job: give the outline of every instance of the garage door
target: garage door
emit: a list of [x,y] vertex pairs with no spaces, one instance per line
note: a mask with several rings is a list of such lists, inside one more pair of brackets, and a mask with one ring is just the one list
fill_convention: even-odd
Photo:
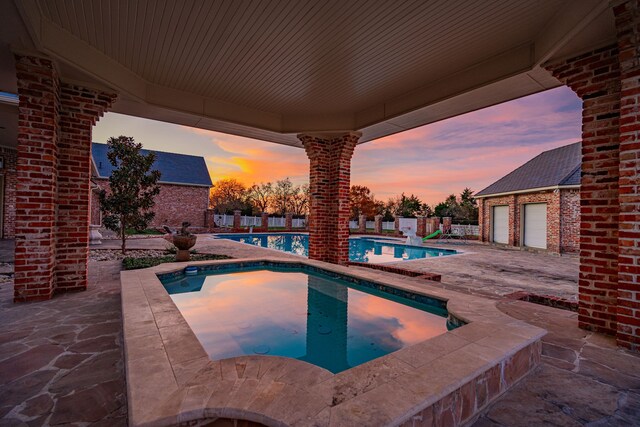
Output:
[[493,216],[492,231],[493,235],[492,242],[499,243],[508,244],[509,206],[494,206],[493,209]]
[[547,204],[526,204],[524,207],[524,245],[528,247],[547,249]]

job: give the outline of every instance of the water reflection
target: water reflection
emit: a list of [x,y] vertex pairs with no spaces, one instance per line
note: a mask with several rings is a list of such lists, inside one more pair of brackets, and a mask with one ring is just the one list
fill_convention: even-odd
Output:
[[[422,258],[455,254],[455,251],[442,250],[433,248],[413,247],[386,241],[375,238],[350,238],[349,243],[349,256],[351,261],[374,263],[380,263],[404,260],[422,259]],[[249,234],[245,235],[219,235],[218,237],[278,250],[303,256],[308,256],[308,236],[303,234]]]
[[349,368],[442,333],[446,332],[446,318],[422,310],[415,302],[413,307],[379,297],[375,292],[349,288],[341,282],[323,276],[304,273],[261,270],[218,275],[187,277],[164,284],[174,301],[213,360],[242,355],[265,354],[296,358],[325,368],[335,373]]

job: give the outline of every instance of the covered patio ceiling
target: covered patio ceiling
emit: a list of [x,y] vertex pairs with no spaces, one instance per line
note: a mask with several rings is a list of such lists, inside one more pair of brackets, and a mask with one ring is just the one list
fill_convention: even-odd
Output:
[[[616,41],[613,16],[606,0],[514,0],[471,2],[463,0],[422,1],[344,0],[278,2],[225,0],[221,1],[188,0],[180,3],[168,0],[115,1],[17,0],[5,3],[0,18],[0,91],[17,92],[13,53],[42,53],[56,60],[62,79],[89,87],[116,90],[120,96],[112,111],[301,147],[296,133],[362,131],[361,143],[522,96],[559,86],[560,82],[539,66],[547,61],[570,57]],[[0,109],[0,123],[16,119],[11,109]],[[0,142],[15,141],[8,125]]]

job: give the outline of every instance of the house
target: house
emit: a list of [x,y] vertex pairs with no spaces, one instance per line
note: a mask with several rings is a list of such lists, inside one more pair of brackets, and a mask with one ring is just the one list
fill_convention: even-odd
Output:
[[578,252],[579,248],[580,230],[580,189],[581,167],[581,143],[579,142],[544,152],[476,194],[479,208],[480,241],[514,247],[539,249],[554,253]]
[[[203,231],[207,225],[207,212],[209,205],[209,192],[212,184],[208,169],[203,157],[158,151],[142,150],[142,154],[155,153],[156,159],[153,168],[161,172],[160,184],[161,190],[155,201],[155,217],[150,227],[159,227],[166,225],[174,228],[180,226],[183,221],[189,221],[195,231]],[[92,177],[91,220],[91,226],[101,226],[101,221],[98,194],[102,188],[108,191],[109,185],[108,179],[114,169],[107,157],[108,145],[94,142],[92,146]]]

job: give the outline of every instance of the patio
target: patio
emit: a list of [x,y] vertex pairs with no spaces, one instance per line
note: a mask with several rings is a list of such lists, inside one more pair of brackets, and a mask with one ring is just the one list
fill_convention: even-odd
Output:
[[[583,101],[580,259],[563,268],[561,259],[475,248],[442,267],[444,282],[432,285],[444,296],[452,290],[492,297],[491,306],[552,330],[544,340],[544,364],[492,406],[478,422],[499,424],[551,422],[561,424],[626,424],[638,421],[638,357],[614,346],[638,352],[640,345],[640,231],[638,170],[640,128],[637,114],[640,68],[640,1],[632,0],[516,1],[472,4],[468,2],[373,2],[366,8],[354,1],[322,3],[194,2],[189,8],[151,7],[142,1],[135,10],[112,0],[101,1],[89,10],[80,3],[57,0],[15,0],[7,3],[0,18],[0,37],[1,143],[16,157],[13,232],[16,237],[14,278],[1,282],[2,310],[1,412],[8,424],[102,423],[109,426],[125,421],[120,330],[119,292],[116,263],[88,262],[92,126],[108,111],[112,111],[303,148],[309,160],[310,202],[309,259],[343,268],[348,261],[348,200],[352,157],[359,144],[565,84]],[[505,294],[528,289],[576,298],[575,271],[579,262],[578,314],[498,298]],[[202,239],[200,250],[222,251],[236,257],[256,256],[260,250]],[[438,267],[430,260],[411,267],[433,271]],[[467,310],[473,307],[468,295],[463,295]],[[505,351],[501,364],[515,355]]]
[[[11,302],[11,281],[3,281],[0,287],[0,321],[4,325],[0,338],[0,407],[1,425],[51,425],[88,422],[100,425],[125,425],[127,416],[122,351],[119,263],[114,261],[91,262],[90,267],[90,288],[85,292],[67,294],[49,301],[31,305],[28,312]],[[502,300],[497,306],[502,312],[550,331],[543,339],[542,365],[496,401],[474,424],[480,426],[537,425],[544,423],[559,425],[637,425],[640,418],[640,376],[637,371],[639,357],[616,348],[614,339],[577,328],[575,313],[520,301]],[[289,255],[232,242],[201,239],[198,250],[202,252],[226,253],[238,257],[255,257],[265,253],[285,259],[296,259]],[[496,259],[496,270],[505,260],[513,266],[521,262],[525,254],[530,266],[549,263],[548,256],[507,251],[498,259],[488,250],[485,260]],[[163,248],[163,239],[142,239],[130,241],[132,248]],[[456,257],[434,260],[432,267]],[[554,257],[559,262],[576,262],[570,259]],[[25,358],[29,353],[39,356]],[[70,306],[76,307],[73,311],[66,310]],[[523,277],[529,274],[524,268]]]

